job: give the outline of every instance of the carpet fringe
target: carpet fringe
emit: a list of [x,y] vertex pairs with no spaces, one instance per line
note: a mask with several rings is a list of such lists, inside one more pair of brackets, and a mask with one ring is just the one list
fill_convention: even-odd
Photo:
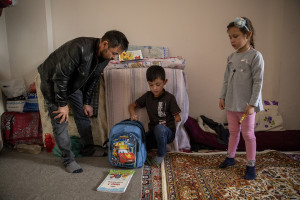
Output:
[[[167,154],[181,154],[196,155],[208,155],[223,154],[227,154],[227,151],[219,151],[215,152],[203,152],[205,153],[197,152],[190,153],[186,152],[167,152]],[[263,151],[257,151],[256,154],[262,154],[271,152],[275,152],[277,150],[265,150]],[[244,150],[243,152],[237,151],[236,154],[243,155],[247,154],[246,153]]]
[[161,169],[162,185],[162,198],[163,200],[167,200],[167,187],[165,171],[164,160],[161,165]]

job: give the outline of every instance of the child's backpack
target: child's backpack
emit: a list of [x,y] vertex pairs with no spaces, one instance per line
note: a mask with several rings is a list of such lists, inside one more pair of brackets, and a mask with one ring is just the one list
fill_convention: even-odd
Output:
[[146,148],[145,133],[144,127],[142,123],[138,121],[125,120],[118,123],[113,126],[110,132],[109,138],[108,153],[108,158],[111,165],[120,167],[131,168],[139,168],[143,166],[147,156]]

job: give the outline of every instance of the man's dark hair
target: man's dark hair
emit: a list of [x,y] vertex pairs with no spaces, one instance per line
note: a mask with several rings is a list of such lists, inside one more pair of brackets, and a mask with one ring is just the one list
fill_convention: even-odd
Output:
[[103,40],[101,41],[108,41],[109,48],[114,48],[119,46],[120,44],[121,46],[121,48],[125,51],[127,51],[129,43],[126,37],[122,32],[116,30],[113,30],[106,32],[101,39]]
[[155,79],[159,78],[164,81],[165,79],[165,72],[164,68],[160,66],[153,65],[151,66],[147,69],[146,75],[147,81],[153,82]]

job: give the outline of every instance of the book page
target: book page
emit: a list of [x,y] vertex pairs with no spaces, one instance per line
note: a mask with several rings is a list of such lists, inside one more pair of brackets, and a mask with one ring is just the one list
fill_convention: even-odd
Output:
[[137,50],[135,51],[130,51],[122,52],[119,56],[119,60],[122,61],[134,60],[138,60],[143,59],[143,56],[141,50]]
[[120,193],[125,191],[129,183],[131,178],[133,175],[135,170],[116,170],[112,169],[104,180],[99,186],[96,191],[113,192]]

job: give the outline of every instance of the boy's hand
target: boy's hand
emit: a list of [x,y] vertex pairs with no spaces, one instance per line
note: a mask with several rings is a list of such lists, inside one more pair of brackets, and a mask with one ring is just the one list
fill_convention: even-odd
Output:
[[129,105],[129,112],[131,116],[131,120],[133,121],[137,121],[138,119],[138,117],[135,112],[135,107],[137,106],[135,102]]
[[138,120],[138,116],[136,114],[132,114],[134,115],[131,115],[131,120],[133,121],[137,121]]
[[180,114],[176,114],[178,115],[175,115],[175,120],[176,122],[180,122],[181,120]]

